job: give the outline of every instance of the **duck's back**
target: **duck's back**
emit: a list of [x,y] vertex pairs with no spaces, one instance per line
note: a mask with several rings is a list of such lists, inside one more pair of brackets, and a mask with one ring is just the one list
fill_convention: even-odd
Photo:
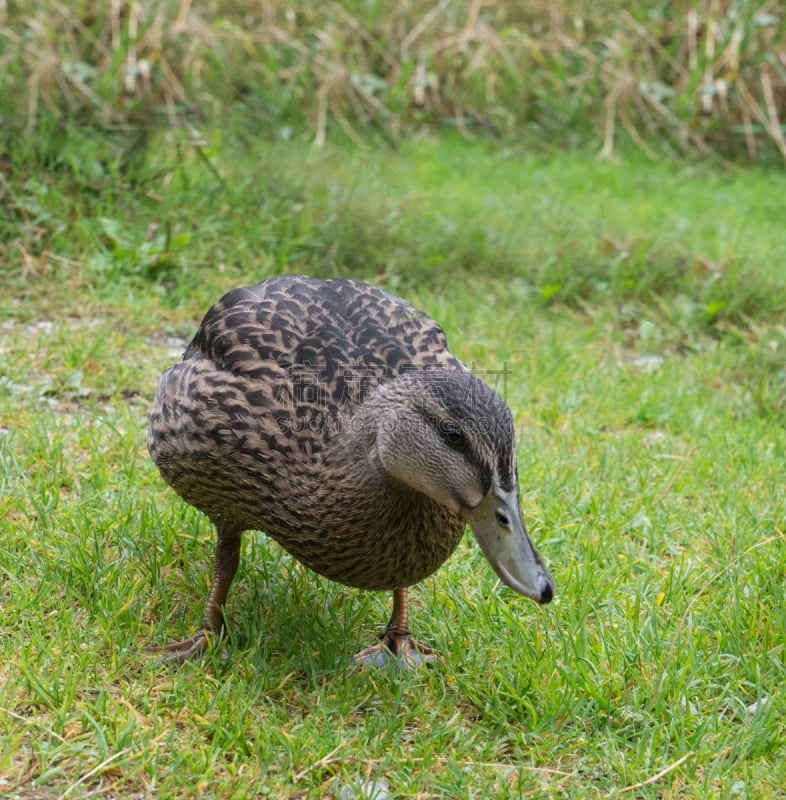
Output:
[[341,377],[364,377],[360,388],[368,388],[396,376],[406,369],[436,366],[460,367],[459,362],[449,354],[444,332],[434,320],[402,299],[362,282],[346,279],[322,280],[301,276],[288,275],[270,279],[254,286],[232,290],[208,311],[184,358],[207,358],[219,368],[254,379],[267,377],[279,382],[282,369],[297,382],[299,369],[318,376],[329,390],[334,380],[339,382],[329,395],[338,402],[354,403],[363,398],[341,383]]
[[[321,467],[321,451],[355,406],[379,385],[408,370],[432,367],[467,369],[448,350],[444,332],[434,320],[401,299],[362,282],[345,279],[321,280],[298,276],[280,276],[250,287],[232,290],[208,311],[182,360],[166,371],[160,380],[151,416],[148,438],[149,451],[166,481],[185,499],[215,519],[221,515],[274,506],[285,492],[314,479]],[[252,528],[254,519],[243,520]]]

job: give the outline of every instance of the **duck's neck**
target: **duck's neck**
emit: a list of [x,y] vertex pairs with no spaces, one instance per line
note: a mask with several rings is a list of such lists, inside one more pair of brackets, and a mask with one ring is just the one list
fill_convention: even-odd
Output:
[[377,498],[389,491],[403,491],[406,487],[398,487],[390,478],[383,468],[377,450],[378,427],[381,421],[380,407],[375,402],[368,402],[356,409],[354,413],[339,420],[323,455],[323,467],[328,473],[336,475],[339,479],[336,484],[322,483],[321,488],[332,497],[332,505],[350,510],[360,498]]

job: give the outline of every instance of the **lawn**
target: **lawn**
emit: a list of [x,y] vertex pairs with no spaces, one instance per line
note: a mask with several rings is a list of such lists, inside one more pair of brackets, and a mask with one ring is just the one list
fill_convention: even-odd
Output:
[[[207,131],[204,144],[161,136],[132,169],[118,162],[108,138],[72,133],[53,155],[25,142],[4,161],[0,327],[0,603],[0,795],[11,798],[283,797],[540,798],[772,798],[786,786],[785,675],[786,601],[786,203],[782,173],[697,164],[652,163],[633,153],[612,161],[577,152],[546,156],[459,139],[423,139],[389,150],[350,145],[315,148],[303,141],[242,143]],[[176,358],[207,308],[223,291],[285,271],[362,277],[406,297],[442,322],[453,350],[503,391],[516,419],[523,510],[534,538],[556,577],[558,598],[539,608],[502,586],[469,534],[446,566],[412,592],[414,633],[443,654],[440,663],[413,672],[352,666],[350,655],[373,642],[388,613],[389,597],[347,589],[306,572],[261,533],[248,534],[227,610],[234,626],[227,653],[173,668],[139,651],[196,632],[213,573],[211,524],[166,488],[145,451],[146,419],[159,373]]]

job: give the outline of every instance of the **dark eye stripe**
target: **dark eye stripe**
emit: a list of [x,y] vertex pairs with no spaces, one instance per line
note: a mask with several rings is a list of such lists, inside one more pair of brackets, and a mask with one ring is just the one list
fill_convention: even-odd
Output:
[[460,449],[467,444],[463,431],[456,425],[452,423],[443,423],[440,427],[440,431],[444,439],[448,445],[456,449]]
[[459,424],[451,419],[444,419],[430,413],[424,409],[420,409],[420,414],[423,421],[427,425],[438,434],[443,441],[453,449],[463,453],[465,456],[470,457],[472,452],[466,437]]
[[[420,413],[425,423],[432,427],[451,449],[461,454],[472,467],[477,470],[480,476],[482,491],[484,495],[489,491],[492,483],[492,467],[476,454],[461,427],[455,421],[442,419],[421,409]],[[457,432],[460,438],[455,441],[450,441],[450,432]]]
[[473,453],[468,440],[461,428],[456,423],[451,420],[437,419],[435,417],[434,422],[437,432],[446,444],[472,461]]
[[518,486],[518,476],[515,451],[511,451],[510,453],[501,455],[498,465],[498,472],[501,488],[506,491],[510,491]]

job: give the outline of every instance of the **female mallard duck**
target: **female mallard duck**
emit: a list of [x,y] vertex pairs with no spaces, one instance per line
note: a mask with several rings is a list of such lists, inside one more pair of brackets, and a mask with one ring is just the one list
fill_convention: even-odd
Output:
[[468,521],[483,552],[506,585],[542,604],[552,600],[555,584],[525,531],[519,506],[513,420],[506,403],[448,351],[444,332],[431,318],[397,297],[357,280],[320,280],[299,276],[282,276],[230,292],[209,310],[182,360],[167,370],[160,379],[150,420],[148,448],[164,479],[188,502],[210,517],[217,530],[214,581],[207,604],[206,629],[193,638],[158,649],[182,661],[207,649],[209,632],[219,634],[226,628],[223,608],[238,565],[242,531],[263,530],[307,567],[337,582],[366,590],[393,590],[393,613],[380,644],[359,653],[354,660],[382,664],[389,651],[406,663],[433,660],[432,650],[412,640],[408,628],[407,588],[432,574],[455,551]]

